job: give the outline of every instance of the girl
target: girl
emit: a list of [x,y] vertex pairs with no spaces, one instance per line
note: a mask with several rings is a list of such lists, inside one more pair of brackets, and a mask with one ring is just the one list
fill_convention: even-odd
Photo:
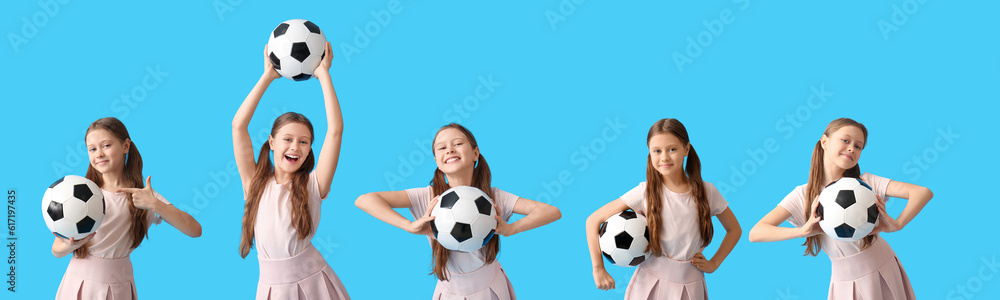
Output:
[[[858,161],[866,144],[868,132],[862,124],[846,117],[831,121],[815,146],[807,184],[798,186],[781,201],[778,206],[760,220],[751,231],[749,237],[752,242],[771,242],[805,237],[806,255],[816,256],[821,248],[831,258],[832,270],[828,299],[915,299],[907,276],[894,252],[884,240],[878,236],[878,231],[891,232],[899,230],[909,223],[932,197],[931,191],[927,188],[866,173],[861,174]],[[857,242],[838,242],[822,232],[818,225],[820,218],[816,214],[817,198],[824,187],[843,177],[860,178],[873,188],[879,200],[880,223],[870,235]],[[888,216],[884,207],[884,196],[909,199],[905,208],[897,220]],[[795,228],[778,227],[787,219]]]
[[95,120],[87,129],[85,138],[90,164],[85,177],[100,186],[105,201],[105,214],[102,224],[96,232],[81,240],[56,238],[52,247],[54,257],[63,257],[72,252],[73,256],[57,291],[56,299],[137,299],[130,253],[139,246],[146,235],[150,224],[158,224],[164,220],[188,236],[199,237],[202,231],[201,226],[193,217],[175,207],[151,187],[151,177],[147,177],[144,186],[142,180],[142,159],[124,124],[116,118],[109,117]]
[[[595,211],[586,221],[587,239],[591,255],[595,284],[601,290],[615,289],[615,282],[605,269],[598,241],[598,230],[601,223],[608,218],[630,208],[648,219],[650,257],[638,266],[627,287],[625,299],[707,299],[704,274],[714,272],[728,255],[740,238],[742,231],[738,221],[717,189],[710,183],[702,181],[700,161],[689,139],[685,126],[675,119],[661,119],[653,124],[647,135],[648,156],[646,176],[647,180],[615,200]],[[715,255],[709,260],[701,252],[713,239],[713,227],[711,219],[713,215],[717,217],[726,230],[726,234]],[[686,156],[688,161],[682,169],[682,163]]]
[[[553,222],[561,217],[560,211],[553,206],[520,197],[491,186],[491,173],[474,137],[465,127],[452,123],[439,129],[433,141],[433,151],[437,167],[429,186],[398,191],[375,192],[362,195],[356,201],[357,206],[378,219],[414,234],[427,235],[432,248],[433,258],[433,271],[438,280],[432,299],[516,299],[513,289],[503,269],[496,260],[499,250],[499,236],[509,236]],[[470,253],[447,250],[432,238],[429,222],[435,218],[430,215],[440,195],[450,188],[461,185],[472,186],[482,190],[494,201],[498,222],[494,237],[482,248]],[[410,221],[392,209],[408,207],[415,221]],[[514,223],[506,223],[513,213],[527,215]]]
[[313,128],[309,120],[301,114],[290,112],[283,114],[275,120],[267,142],[262,145],[255,165],[252,142],[247,128],[262,95],[272,81],[280,77],[267,58],[265,47],[264,73],[240,107],[233,121],[233,135],[234,151],[245,197],[245,207],[240,248],[240,255],[245,259],[256,241],[260,271],[256,299],[349,299],[346,289],[332,269],[311,243],[320,222],[320,204],[328,195],[339,157],[343,127],[343,119],[329,72],[332,59],[332,53],[328,42],[323,60],[313,74],[319,80],[324,96],[328,128],[314,173],[314,156],[311,147],[314,139]]

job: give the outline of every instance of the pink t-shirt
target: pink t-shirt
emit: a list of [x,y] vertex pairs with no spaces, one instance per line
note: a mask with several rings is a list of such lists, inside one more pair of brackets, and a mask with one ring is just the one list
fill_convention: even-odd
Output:
[[263,190],[259,204],[255,227],[255,244],[260,258],[271,259],[289,258],[302,252],[311,246],[311,240],[318,230],[320,221],[322,200],[319,196],[319,186],[315,172],[309,174],[307,183],[309,212],[312,220],[312,232],[304,239],[299,239],[298,232],[292,224],[292,215],[291,192],[286,185],[278,184],[272,177]]
[[[660,231],[660,239],[661,247],[669,258],[676,260],[689,260],[696,254],[704,249],[698,222],[698,209],[694,198],[690,192],[676,193],[663,186],[663,193],[661,217],[663,227]],[[633,210],[645,216],[646,200],[645,191],[647,182],[642,182],[619,198]],[[714,216],[723,212],[728,207],[728,203],[711,183],[703,182],[711,211],[710,214]]]
[[[130,253],[134,250],[131,246],[131,215],[129,212],[129,205],[125,193],[117,193],[101,189],[104,198],[105,210],[105,215],[90,244],[90,255],[101,258],[112,259],[128,257]],[[152,225],[160,223],[162,219],[159,215],[152,213],[147,213],[148,224]],[[171,204],[159,193],[154,192],[154,197],[167,204]]]
[[[477,270],[485,264],[485,258],[482,249],[476,251],[467,253],[458,251],[451,251],[447,265],[448,271],[456,273],[466,273]],[[427,206],[431,200],[431,186],[426,187],[406,189],[411,204],[410,211],[415,219],[423,216],[427,210]],[[519,197],[515,195],[493,187],[493,200],[499,208],[498,212],[503,220],[507,222],[512,215],[514,206]],[[433,235],[428,234],[428,243],[432,242]]]
[[[800,227],[806,221],[805,212],[806,184],[798,186],[778,204],[790,213],[790,217],[786,220],[796,227]],[[819,234],[822,249],[830,258],[837,258],[852,255],[860,252],[864,241],[848,242],[837,241],[825,234]],[[860,176],[861,180],[871,186],[876,194],[886,200],[886,190],[891,179],[878,176],[869,173],[865,173]]]

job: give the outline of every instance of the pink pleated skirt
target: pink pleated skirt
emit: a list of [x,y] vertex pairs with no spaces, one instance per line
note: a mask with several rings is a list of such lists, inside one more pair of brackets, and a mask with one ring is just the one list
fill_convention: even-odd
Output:
[[894,252],[885,240],[881,238],[877,238],[870,247],[856,254],[840,258],[831,258],[832,266],[832,273],[829,294],[828,298],[837,300],[846,299],[858,300],[881,299],[915,299],[913,290],[905,271]]
[[449,281],[438,281],[432,299],[437,300],[516,300],[512,286],[506,274],[498,262],[494,262],[485,265],[474,271],[466,273],[449,273]]
[[79,259],[75,257],[71,259],[57,292],[55,299],[60,300],[70,300],[97,299],[120,300],[137,299],[132,264],[129,257],[110,259],[88,256],[87,258]]
[[708,298],[703,272],[687,261],[677,261],[664,256],[651,256],[637,267],[626,289],[625,300],[665,299],[674,300],[704,300]]
[[256,299],[293,299],[304,300],[350,299],[342,283],[339,278],[322,256],[314,247],[310,246],[307,250],[293,257],[281,259],[269,259],[259,258],[260,274],[257,290]]

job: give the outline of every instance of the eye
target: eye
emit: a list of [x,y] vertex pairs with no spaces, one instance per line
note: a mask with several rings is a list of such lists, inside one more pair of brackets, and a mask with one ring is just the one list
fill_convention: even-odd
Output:
[[859,150],[860,150],[863,148],[859,145],[855,145],[854,147]]
[[846,144],[848,143],[848,140],[846,139],[841,139],[842,142]]
[[289,138],[284,138],[283,140],[287,142],[291,142],[291,139]]
[[96,151],[96,147],[92,147],[88,148],[89,153],[90,152],[92,152]]
[[446,147],[442,146],[438,148],[436,149],[438,150],[444,150],[445,148]]
[[676,148],[670,148],[669,151],[674,152],[676,151]]

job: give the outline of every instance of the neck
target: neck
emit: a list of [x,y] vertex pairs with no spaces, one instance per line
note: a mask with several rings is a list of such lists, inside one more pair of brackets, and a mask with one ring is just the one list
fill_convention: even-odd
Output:
[[284,185],[291,181],[292,174],[285,172],[277,168],[275,168],[273,173],[276,183]]
[[103,184],[101,188],[106,190],[113,191],[123,187],[121,180],[121,172],[113,173],[110,172],[106,173],[101,173]]
[[839,167],[835,164],[826,162],[824,158],[824,172],[822,181],[822,186],[826,186],[832,182],[838,180],[843,177],[845,170]]
[[682,193],[689,190],[687,180],[682,172],[676,172],[670,176],[663,176],[663,183],[666,187],[672,191]]
[[468,170],[464,170],[449,174],[446,173],[445,176],[448,182],[449,187],[453,187],[465,185],[466,186],[472,186],[472,179],[473,171],[471,168]]

